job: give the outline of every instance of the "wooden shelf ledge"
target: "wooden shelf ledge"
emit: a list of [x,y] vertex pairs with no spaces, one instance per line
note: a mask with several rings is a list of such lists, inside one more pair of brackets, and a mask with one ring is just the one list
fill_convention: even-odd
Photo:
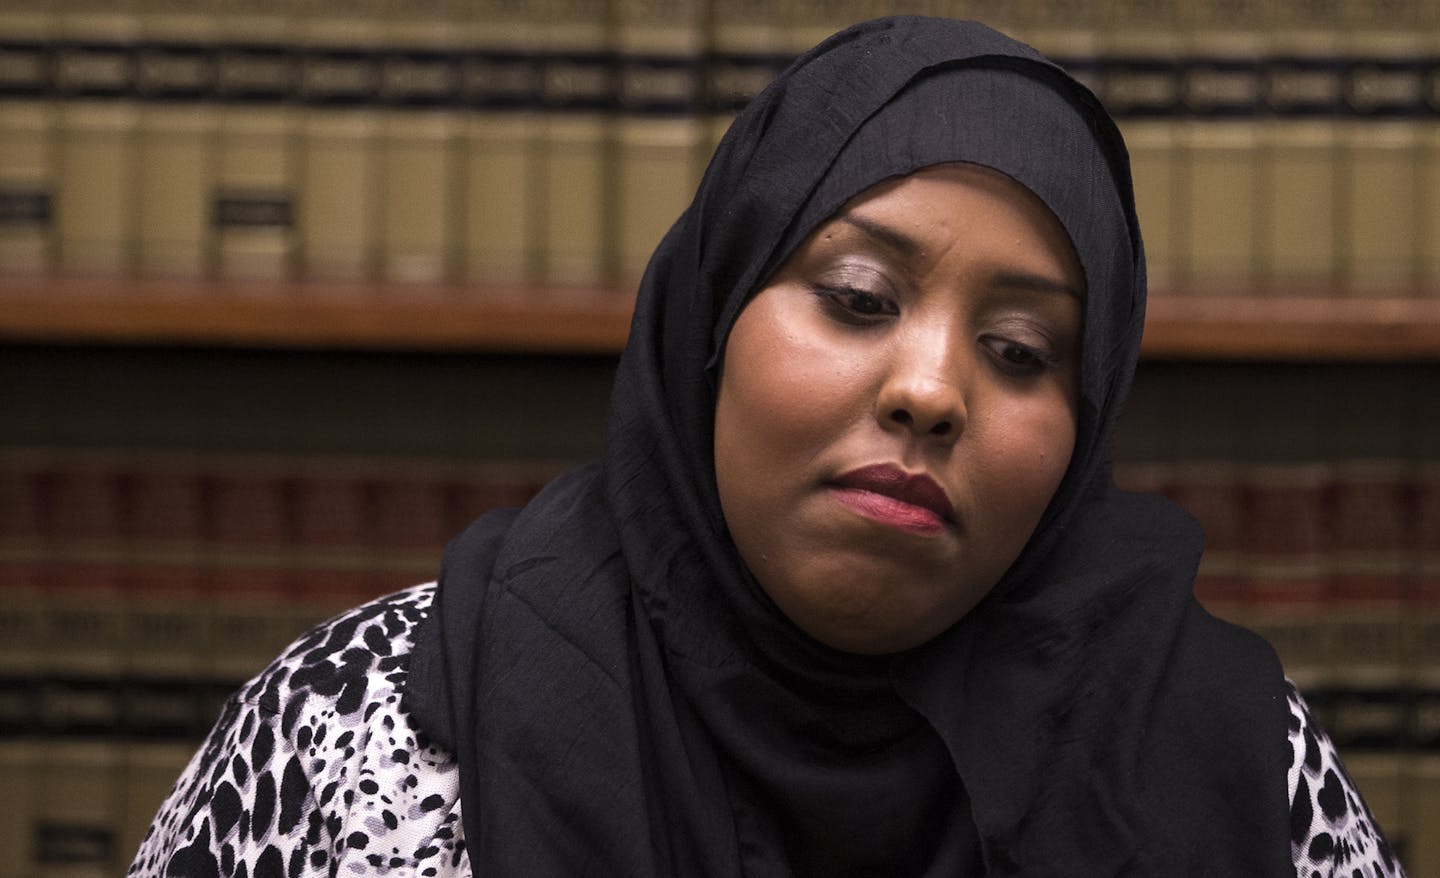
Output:
[[1143,352],[1151,359],[1392,362],[1440,360],[1440,297],[1341,298],[1337,297],[1196,296],[1177,293],[1150,296]]
[[627,335],[634,297],[594,288],[487,287],[483,290],[458,286],[357,283],[308,283],[283,286],[159,281],[87,281],[71,279],[39,279],[8,283],[0,281],[0,337],[36,342],[256,347],[601,354],[619,352]]
[[[599,288],[467,286],[308,282],[275,286],[183,281],[0,277],[0,339],[33,343],[514,352],[549,354],[614,354],[624,346],[633,302],[632,295]],[[1440,296],[1368,298],[1220,295],[1161,293],[1151,295],[1143,353],[1149,359],[1344,362],[1440,361]]]

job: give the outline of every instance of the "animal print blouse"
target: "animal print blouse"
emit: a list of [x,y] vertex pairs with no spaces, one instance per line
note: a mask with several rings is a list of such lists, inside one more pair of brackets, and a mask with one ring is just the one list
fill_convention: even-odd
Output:
[[[318,878],[322,876],[456,878],[471,875],[462,833],[458,773],[453,756],[428,742],[401,705],[413,628],[427,615],[434,593],[433,583],[393,594],[348,612],[308,633],[227,702],[224,712],[160,809],[128,872],[129,876],[220,876]],[[1328,738],[1314,726],[1304,701],[1292,690],[1290,700],[1292,851],[1299,878],[1404,875],[1342,766]]]

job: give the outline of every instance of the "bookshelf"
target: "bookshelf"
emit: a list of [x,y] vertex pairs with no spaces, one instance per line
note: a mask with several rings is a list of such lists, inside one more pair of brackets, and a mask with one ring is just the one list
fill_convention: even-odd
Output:
[[[623,347],[634,297],[629,293],[598,287],[547,287],[305,282],[286,285],[48,277],[0,282],[0,338],[27,343],[58,344],[223,346],[268,349],[322,349],[504,352],[538,354],[614,354]],[[1394,363],[1440,361],[1440,297],[1404,296],[1372,298],[1221,293],[1206,295],[1161,290],[1150,298],[1144,353],[1152,360]]]

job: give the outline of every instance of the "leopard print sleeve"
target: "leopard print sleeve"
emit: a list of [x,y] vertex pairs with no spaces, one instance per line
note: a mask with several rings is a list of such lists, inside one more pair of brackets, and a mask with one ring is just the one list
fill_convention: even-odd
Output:
[[402,709],[400,696],[406,676],[412,629],[427,613],[434,591],[433,583],[388,596],[349,612],[309,632],[228,701],[220,719],[163,804],[127,873],[134,878],[237,876],[423,876],[427,878],[467,878],[471,873],[462,838],[457,771],[452,756],[430,745]]
[[1370,878],[1404,878],[1404,871],[1343,765],[1330,739],[1315,723],[1305,700],[1292,685],[1289,691],[1291,764],[1287,775],[1291,802],[1292,854],[1298,878],[1350,878],[1355,875]]

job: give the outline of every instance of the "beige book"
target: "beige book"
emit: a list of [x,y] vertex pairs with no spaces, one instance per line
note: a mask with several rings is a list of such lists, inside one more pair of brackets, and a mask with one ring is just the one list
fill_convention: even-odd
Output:
[[56,87],[61,97],[57,119],[57,190],[55,206],[58,266],[66,272],[111,275],[129,272],[134,263],[138,229],[139,109],[130,95],[135,84],[128,53],[139,34],[132,4],[69,0],[56,4],[56,34],[71,46],[59,51],[55,68]]
[[1420,131],[1416,121],[1359,119],[1348,122],[1344,131],[1341,175],[1342,207],[1341,238],[1345,249],[1344,264],[1345,288],[1353,295],[1403,295],[1411,293],[1418,276],[1420,233],[1425,212],[1434,206],[1420,203]]
[[921,7],[922,14],[927,13],[951,18],[976,20],[1007,33],[1013,32],[1016,19],[1021,17],[1017,7],[1023,5],[1013,0],[933,0]]
[[1333,62],[1339,55],[1340,35],[1332,14],[1311,4],[1274,4],[1271,9],[1267,50],[1272,57],[1286,60],[1269,69],[1265,88],[1270,116],[1262,125],[1260,171],[1261,272],[1265,289],[1322,296],[1332,290],[1338,278],[1340,244],[1338,218],[1341,125],[1334,115],[1341,105],[1342,79]]
[[1100,50],[1107,59],[1106,102],[1118,120],[1130,154],[1137,213],[1145,247],[1148,279],[1152,292],[1169,292],[1176,285],[1178,239],[1185,211],[1180,184],[1179,141],[1173,115],[1181,103],[1176,79],[1169,67],[1178,57],[1181,36],[1175,28],[1175,0],[1109,0],[1103,11],[1103,40]]
[[304,275],[316,278],[358,279],[375,277],[380,257],[384,173],[379,153],[385,120],[377,108],[380,72],[375,52],[385,39],[377,0],[346,5],[343,9],[318,0],[304,4],[295,22],[308,56],[300,74],[305,116],[300,130],[301,152],[299,167],[299,235]]
[[784,33],[784,42],[787,52],[793,56],[807,51],[842,28],[866,17],[869,4],[836,0],[778,0],[776,6]]
[[539,192],[541,127],[538,112],[540,60],[535,49],[541,39],[538,7],[514,0],[469,0],[460,7],[458,26],[470,54],[461,72],[460,89],[467,112],[460,123],[458,230],[460,257],[459,275],[467,281],[489,284],[515,285],[534,280],[540,271],[541,217]]
[[[1408,774],[1410,761],[1402,751],[1367,750],[1341,750],[1341,755],[1345,768],[1387,841],[1402,850],[1410,845],[1414,832],[1420,827],[1412,821],[1413,811],[1411,806],[1412,782]],[[1413,864],[1408,864],[1408,874],[1418,876],[1434,873],[1416,870]]]
[[387,7],[383,24],[388,52],[380,72],[380,99],[385,108],[380,148],[382,189],[381,274],[387,280],[402,282],[438,282],[448,277],[458,252],[460,195],[457,189],[464,119],[454,103],[459,94],[458,65],[453,59],[463,40],[448,0],[426,0]]
[[292,4],[277,0],[242,0],[225,3],[217,21],[226,48],[216,58],[216,90],[220,98],[216,162],[210,221],[214,229],[217,273],[224,278],[251,281],[282,281],[294,276],[297,254],[297,213],[299,162],[298,128],[301,112],[292,102],[298,90],[297,67],[294,57],[282,48],[294,41]]
[[546,57],[542,88],[544,111],[539,152],[541,164],[539,199],[543,222],[542,280],[551,284],[607,285],[613,278],[614,163],[611,158],[614,149],[613,72],[604,60],[612,35],[604,0],[548,0],[541,38]]
[[502,284],[524,283],[537,276],[539,259],[540,215],[537,204],[539,123],[533,111],[476,111],[465,121],[464,190],[464,277],[471,282]]
[[1095,62],[1105,41],[1104,27],[1107,11],[1107,0],[1025,0],[1012,4],[1011,33],[1062,65],[1075,78],[1091,88],[1098,87]]
[[56,106],[45,94],[49,83],[48,46],[53,42],[55,23],[47,4],[33,0],[27,3],[11,2],[0,8],[0,34],[4,34],[8,45],[0,49],[0,85],[14,96],[0,101],[0,274],[39,274],[52,268],[55,183],[54,133]]
[[1257,199],[1260,247],[1257,289],[1301,295],[1327,295],[1334,288],[1338,273],[1340,246],[1337,203],[1339,191],[1340,123],[1326,119],[1268,119],[1261,127],[1260,192]]
[[[1422,223],[1421,260],[1419,286],[1421,294],[1433,298],[1440,298],[1440,210],[1429,209],[1422,212]],[[1420,196],[1421,204],[1433,207],[1440,204],[1440,121],[1431,120],[1423,128],[1421,134],[1421,167],[1422,187]],[[1432,88],[1440,89],[1440,81],[1432,78]],[[1440,105],[1440,94],[1434,100]]]
[[1426,876],[1440,874],[1440,818],[1440,751],[1430,749],[1409,752],[1406,767],[1409,805],[1407,825],[1403,838],[1402,859],[1409,876]]
[[139,142],[139,221],[138,270],[145,275],[196,278],[210,274],[213,247],[210,202],[215,166],[218,113],[213,97],[214,44],[219,33],[212,3],[180,3],[169,0],[138,0],[142,48],[137,57],[136,74],[141,103]]
[[775,4],[766,0],[713,0],[710,5],[710,19],[707,31],[711,54],[704,67],[705,103],[708,114],[703,152],[707,161],[725,134],[738,111],[773,80],[780,70],[785,53],[785,35]]
[[1180,287],[1201,294],[1239,294],[1249,292],[1257,271],[1258,254],[1256,220],[1258,209],[1256,161],[1259,141],[1257,124],[1252,121],[1189,121],[1182,124],[1179,132],[1183,145],[1179,151],[1180,202],[1187,208],[1181,223],[1179,262],[1184,264],[1185,281]]
[[7,798],[6,807],[0,810],[0,847],[7,855],[0,858],[0,878],[34,878],[38,868],[34,842],[38,792],[41,785],[44,744],[28,736],[0,735],[0,787],[5,790]]
[[150,830],[160,808],[196,751],[196,744],[188,741],[142,740],[129,743],[124,750],[121,783],[121,820],[118,830],[118,846],[123,866],[133,858],[145,836]]
[[616,5],[616,45],[620,55],[618,128],[615,151],[616,233],[617,284],[629,289],[639,280],[656,245],[687,206],[697,185],[704,139],[704,121],[700,112],[701,60],[704,38],[703,5],[697,1],[623,0]]
[[44,782],[38,785],[33,833],[38,878],[110,878],[123,873],[128,862],[127,853],[120,850],[119,828],[124,806],[123,784],[124,748],[117,740],[90,740],[74,738],[48,741],[46,745]]
[[1341,206],[1341,236],[1345,249],[1343,270],[1346,290],[1355,296],[1410,294],[1419,278],[1421,261],[1420,248],[1426,212],[1434,208],[1420,201],[1425,80],[1421,72],[1427,37],[1420,24],[1429,0],[1395,0],[1385,3],[1345,0],[1341,5],[1345,52],[1352,69],[1347,70],[1345,100],[1352,114],[1342,135]]
[[1259,166],[1261,79],[1252,61],[1263,53],[1263,5],[1257,0],[1232,0],[1223,3],[1191,4],[1182,7],[1183,50],[1191,59],[1181,86],[1188,115],[1181,127],[1181,201],[1187,206],[1181,234],[1181,257],[1186,267],[1186,287],[1205,293],[1245,291],[1258,275]]
[[386,112],[381,167],[383,192],[382,253],[382,275],[386,280],[404,282],[440,282],[449,275],[448,266],[455,253],[456,220],[458,195],[454,185],[458,175],[455,169],[460,157],[456,145],[464,124],[453,112],[396,110]]

